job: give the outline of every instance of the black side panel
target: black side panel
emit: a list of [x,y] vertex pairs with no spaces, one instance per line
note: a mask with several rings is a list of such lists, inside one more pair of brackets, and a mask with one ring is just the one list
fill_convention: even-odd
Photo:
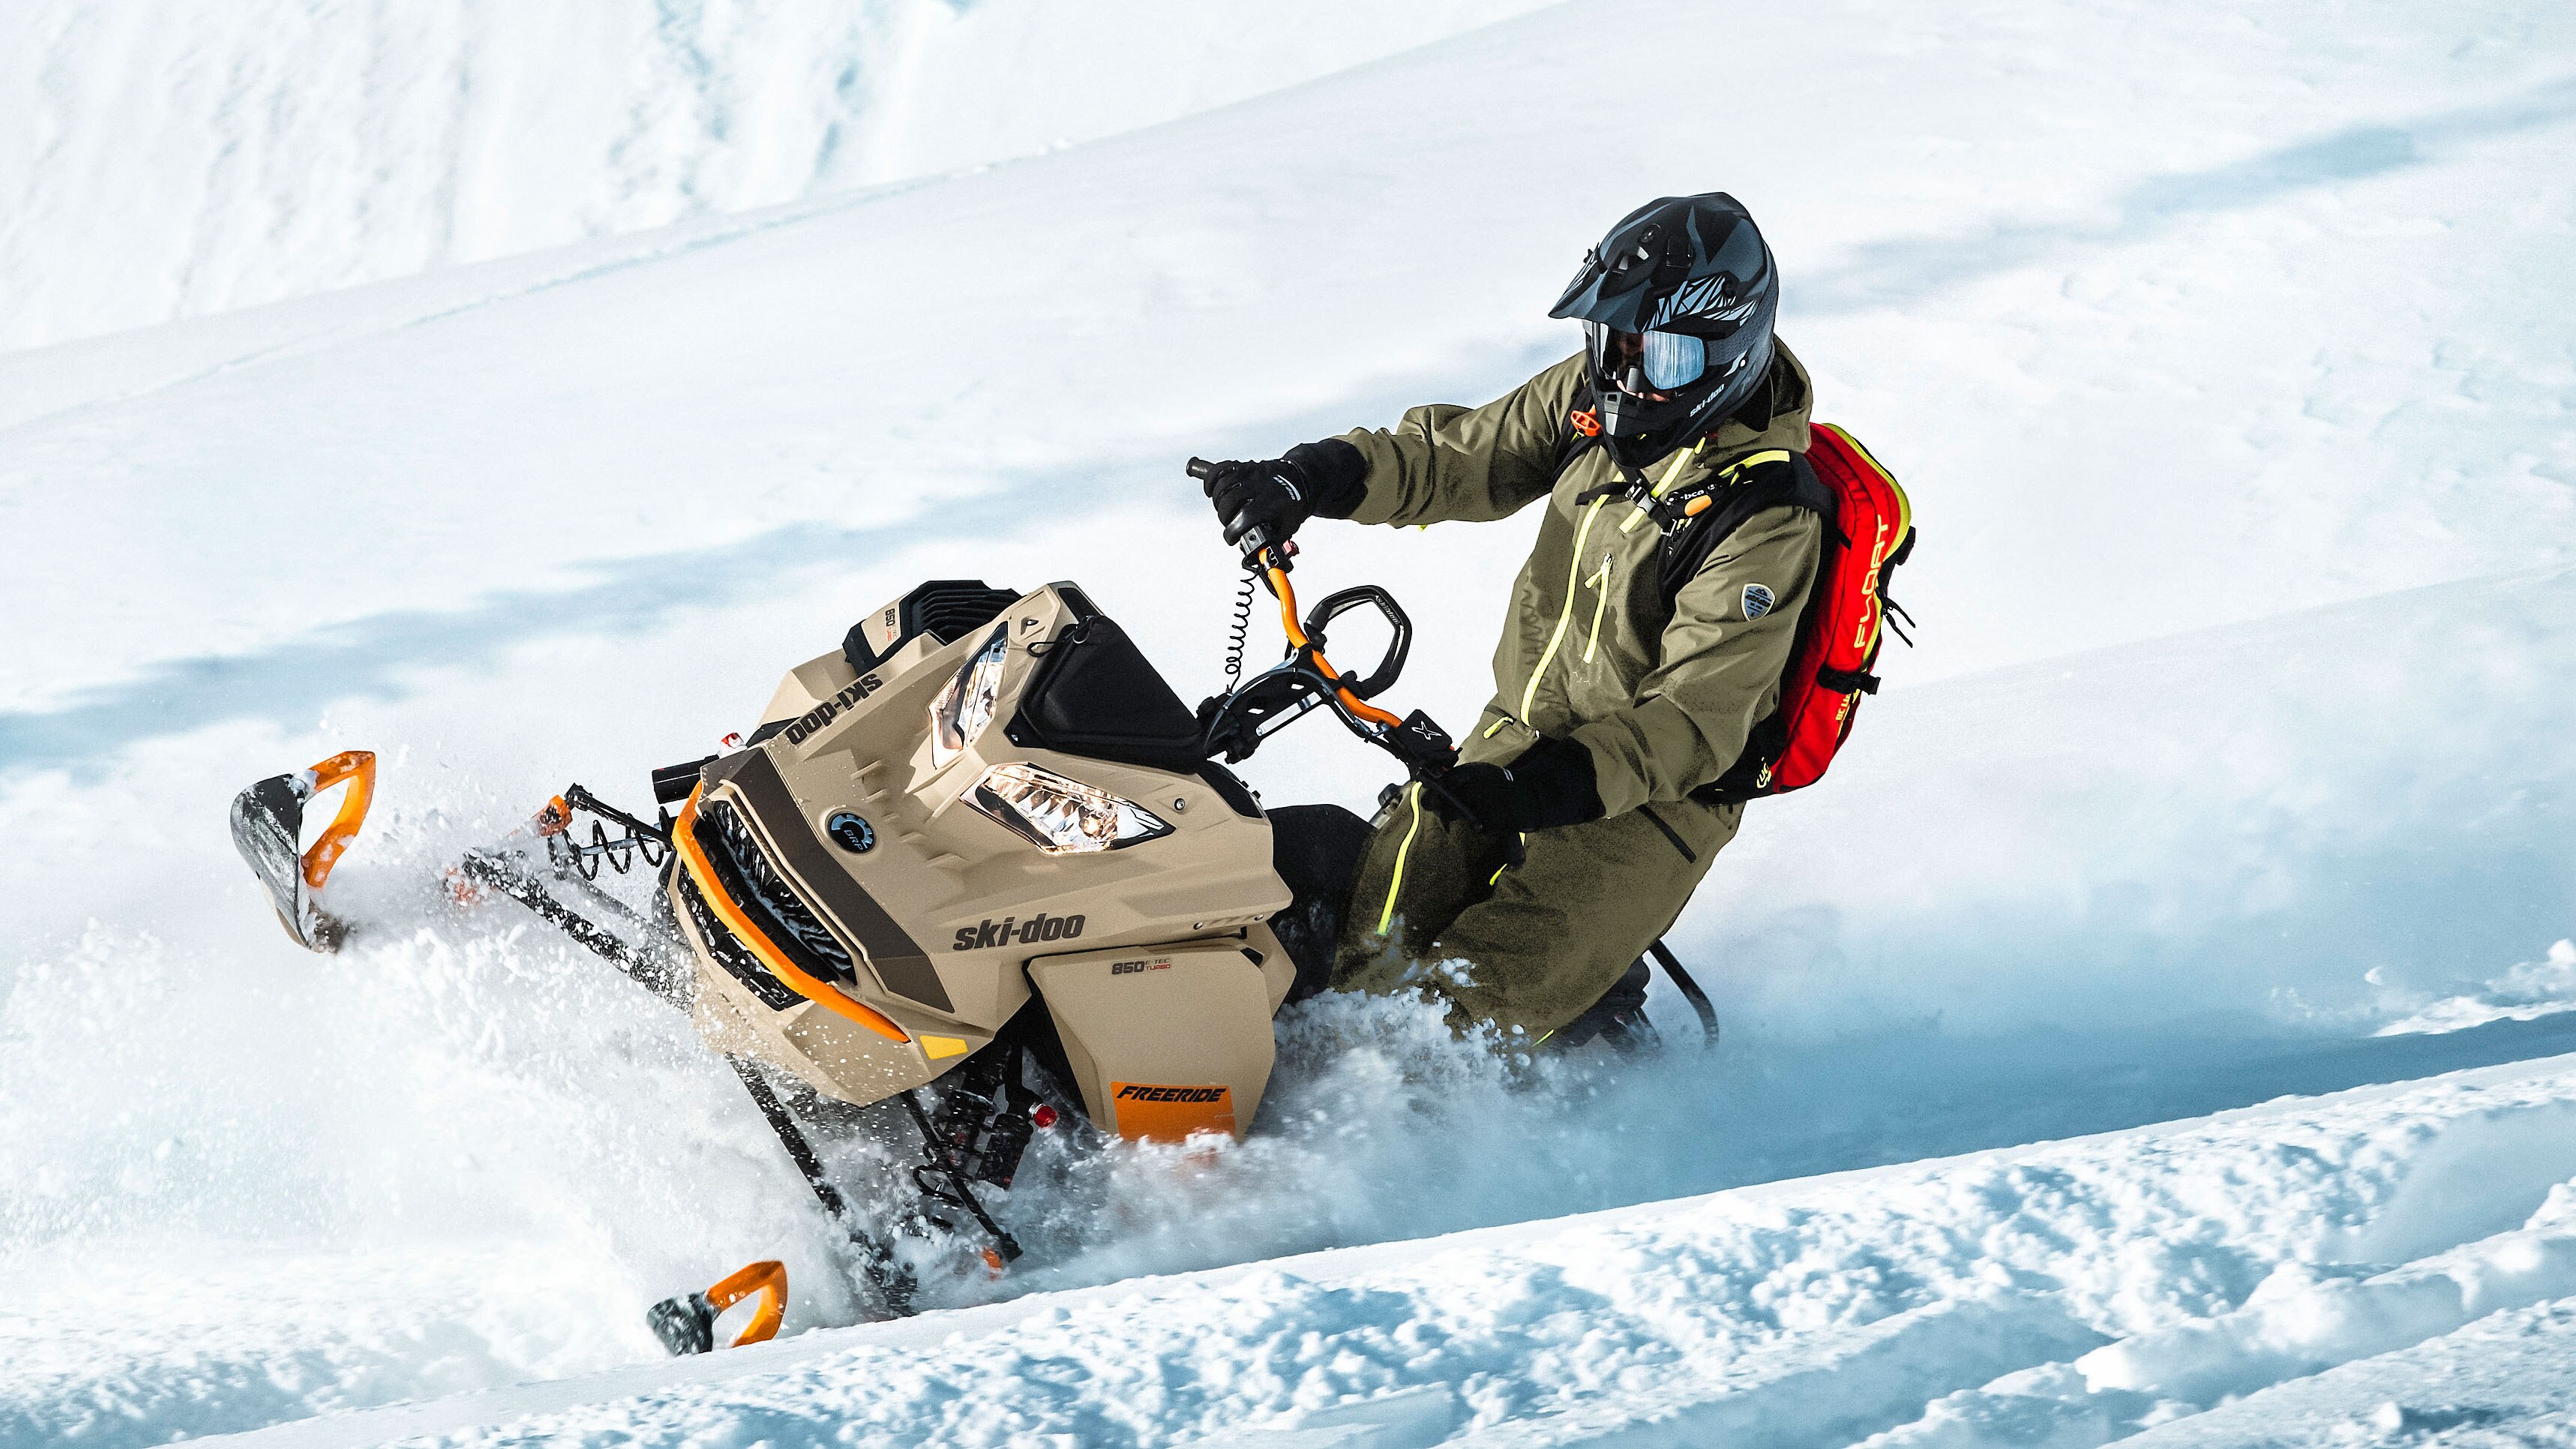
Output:
[[1013,743],[1183,773],[1194,772],[1202,756],[1199,722],[1120,627],[1106,616],[1092,611],[1050,645],[1007,733]]
[[898,607],[898,636],[882,653],[870,647],[865,637],[865,621],[851,627],[844,639],[844,656],[856,673],[865,674],[914,635],[927,633],[944,646],[989,623],[1021,596],[1018,592],[994,588],[979,580],[929,580],[905,596]]
[[1355,874],[1370,831],[1367,821],[1337,804],[1284,806],[1271,811],[1274,868],[1292,891],[1292,903],[1268,922],[1296,965],[1296,979],[1287,999],[1293,1002],[1320,992],[1327,984]]
[[887,989],[945,1013],[953,1010],[951,1001],[927,954],[826,850],[796,806],[774,764],[763,751],[748,750],[719,761],[705,773],[710,783],[730,779],[779,851],[781,861],[820,906],[855,934],[868,962]]
[[1238,815],[1259,819],[1264,813],[1257,797],[1242,781],[1223,765],[1209,759],[1199,764],[1196,771]]

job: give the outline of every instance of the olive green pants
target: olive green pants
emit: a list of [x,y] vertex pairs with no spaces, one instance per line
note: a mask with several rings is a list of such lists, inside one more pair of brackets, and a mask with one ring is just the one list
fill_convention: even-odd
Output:
[[1381,993],[1422,990],[1450,1003],[1450,1025],[1462,1030],[1484,1020],[1538,1042],[1590,1008],[1675,920],[1717,853],[1737,832],[1743,806],[1660,802],[1599,821],[1527,834],[1523,865],[1506,869],[1503,840],[1440,816],[1412,786],[1378,819],[1361,858],[1333,972],[1334,988]]

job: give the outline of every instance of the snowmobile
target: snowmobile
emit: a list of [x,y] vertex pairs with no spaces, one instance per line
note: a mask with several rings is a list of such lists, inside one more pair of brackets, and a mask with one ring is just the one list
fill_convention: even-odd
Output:
[[[1228,768],[1307,712],[1324,708],[1434,792],[1456,756],[1449,736],[1419,709],[1401,717],[1371,703],[1400,677],[1413,627],[1392,595],[1373,584],[1332,593],[1301,619],[1290,575],[1296,548],[1248,535],[1226,689],[1191,710],[1121,628],[1069,581],[1021,594],[973,580],[930,581],[861,619],[840,647],[791,668],[740,747],[653,772],[654,819],[619,809],[576,784],[551,800],[516,838],[465,854],[450,876],[461,892],[514,899],[692,1019],[702,1038],[730,1064],[855,1255],[859,1272],[890,1315],[910,1313],[920,1280],[895,1238],[962,1235],[996,1274],[1023,1253],[977,1192],[1010,1185],[1034,1134],[1075,1116],[1103,1139],[1241,1138],[1256,1116],[1273,1066],[1272,1018],[1286,1001],[1322,988],[1366,821],[1336,805],[1266,808]],[[232,835],[293,938],[317,952],[338,949],[350,928],[322,907],[323,886],[360,827],[373,793],[373,756],[357,750],[250,786],[233,802]],[[915,1206],[896,1213],[891,1233],[863,1217],[827,1173],[791,1096],[864,1108],[897,1103],[919,1141]],[[711,1350],[718,1314],[747,1297],[760,1300],[737,1345],[774,1334],[785,1296],[784,1268],[763,1260],[706,1289],[654,1305],[651,1326],[674,1354]],[[1375,669],[1352,677],[1325,656],[1327,628],[1360,609],[1382,617],[1390,638]],[[1279,663],[1243,678],[1241,650],[1257,579],[1276,597],[1287,647]],[[598,884],[639,864],[656,873],[649,904],[640,908]],[[298,848],[308,804],[345,783],[339,810],[309,848]],[[1714,1019],[1696,986],[1685,988],[1713,1040]],[[1655,957],[1686,981],[1659,941]]]

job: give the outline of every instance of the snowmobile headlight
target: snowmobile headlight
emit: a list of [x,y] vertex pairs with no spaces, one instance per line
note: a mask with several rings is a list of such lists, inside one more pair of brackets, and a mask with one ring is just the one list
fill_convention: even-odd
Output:
[[965,797],[975,809],[1011,829],[1050,854],[1088,853],[1122,848],[1171,834],[1174,827],[1137,804],[1075,780],[1027,764],[1013,763],[990,767]]
[[996,629],[982,648],[958,670],[930,707],[932,767],[936,770],[958,757],[990,722],[997,708],[1008,651],[1008,625]]

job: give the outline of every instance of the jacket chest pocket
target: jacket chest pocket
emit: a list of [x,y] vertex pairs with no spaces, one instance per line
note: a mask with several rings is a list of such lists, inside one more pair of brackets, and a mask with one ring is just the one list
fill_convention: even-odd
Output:
[[1606,547],[1601,552],[1598,564],[1585,585],[1593,592],[1589,635],[1582,657],[1586,663],[1594,661],[1599,648],[1600,636],[1614,576],[1615,549]]
[[1654,588],[1659,558],[1656,533],[1647,529],[1639,534],[1604,537],[1597,533],[1578,572],[1581,580],[1577,603],[1584,631],[1578,657],[1590,679],[1624,692],[1653,664],[1661,628],[1660,601]]

